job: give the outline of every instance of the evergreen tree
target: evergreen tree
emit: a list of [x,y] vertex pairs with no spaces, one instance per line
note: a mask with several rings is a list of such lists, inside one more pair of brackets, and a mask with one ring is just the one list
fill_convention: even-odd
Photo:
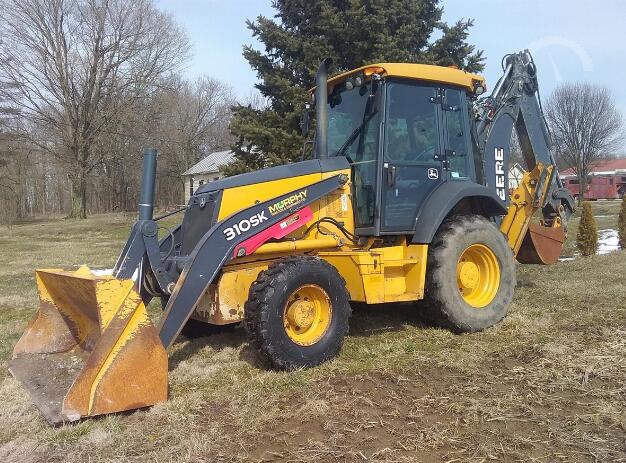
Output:
[[622,200],[621,208],[618,219],[618,231],[619,245],[622,250],[626,250],[626,194]]
[[598,241],[597,226],[592,211],[591,204],[588,202],[584,202],[580,222],[576,239],[576,245],[579,251],[582,256],[588,256],[595,255],[597,249]]
[[322,59],[328,57],[333,58],[333,72],[339,72],[376,62],[410,62],[443,65],[455,65],[462,69],[475,72],[483,69],[483,54],[466,41],[473,20],[460,20],[451,26],[441,21],[443,9],[438,0],[275,0],[272,5],[276,10],[275,18],[258,17],[256,21],[247,21],[247,26],[264,45],[263,52],[246,45],[243,54],[261,81],[255,86],[268,102],[266,107],[239,106],[235,108],[230,128],[237,141],[234,147],[237,159],[226,172],[230,174],[281,164],[299,159],[304,141],[300,134],[299,120],[308,91],[313,85],[316,69]]

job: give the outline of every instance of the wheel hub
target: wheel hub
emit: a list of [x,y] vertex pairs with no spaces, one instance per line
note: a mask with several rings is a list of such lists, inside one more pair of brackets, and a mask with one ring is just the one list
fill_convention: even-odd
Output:
[[304,346],[308,346],[316,343],[323,337],[330,325],[332,314],[332,307],[330,299],[324,290],[320,287],[316,285],[304,285],[292,293],[285,306],[284,319],[284,326],[286,334],[294,343]]
[[310,328],[313,323],[315,316],[315,305],[311,302],[307,300],[295,300],[288,308],[287,313],[287,317],[290,324],[300,328],[300,330]]
[[472,289],[476,287],[478,283],[479,273],[478,267],[475,263],[471,262],[461,262],[459,266],[459,278],[461,285],[464,289]]

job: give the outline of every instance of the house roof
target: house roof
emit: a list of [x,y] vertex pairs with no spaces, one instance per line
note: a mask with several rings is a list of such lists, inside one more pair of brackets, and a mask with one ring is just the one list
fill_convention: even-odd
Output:
[[182,174],[183,176],[187,176],[218,172],[224,166],[232,161],[234,157],[234,153],[229,150],[221,151],[211,153],[197,163]]
[[[626,170],[626,157],[622,158],[618,158],[599,162],[593,164],[590,170],[590,174],[595,175],[611,175],[616,174],[616,171],[622,171]],[[569,168],[560,172],[560,177],[572,176],[576,176],[575,172],[573,168]]]

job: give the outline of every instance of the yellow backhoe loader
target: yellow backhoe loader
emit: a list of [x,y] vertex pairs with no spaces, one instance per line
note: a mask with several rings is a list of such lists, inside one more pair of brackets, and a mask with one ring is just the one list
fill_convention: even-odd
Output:
[[[383,63],[364,66],[328,79],[329,60],[320,63],[312,96],[316,118],[312,159],[219,180],[199,187],[183,209],[182,223],[159,240],[157,221],[153,216],[156,152],[146,149],[138,218],[111,276],[97,274],[84,267],[76,271],[36,270],[40,301],[39,311],[15,347],[9,367],[50,423],[56,424],[84,417],[145,407],[167,399],[167,349],[181,332],[189,336],[242,322],[253,348],[271,368],[289,370],[317,365],[338,355],[348,328],[351,300],[373,304],[416,300],[415,309],[456,332],[473,332],[489,327],[505,317],[516,286],[515,259],[523,263],[554,263],[559,255],[574,202],[559,180],[539,99],[536,70],[528,51],[505,56],[503,74],[490,96],[481,96],[486,89],[483,77],[452,68],[403,63]],[[528,169],[515,187],[509,190],[510,139],[515,128]],[[163,316],[153,325],[145,306],[155,297],[163,301]],[[310,125],[305,112],[302,131]]]

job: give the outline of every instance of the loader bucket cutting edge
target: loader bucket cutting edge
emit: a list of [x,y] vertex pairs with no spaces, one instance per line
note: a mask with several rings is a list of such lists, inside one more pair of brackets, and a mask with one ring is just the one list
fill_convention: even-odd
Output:
[[59,424],[85,417],[146,407],[167,400],[167,355],[156,330],[149,318],[144,304],[132,280],[120,280],[107,276],[95,276],[85,267],[72,273],[56,269],[36,270],[36,277],[40,301],[39,310],[15,346],[9,368],[13,376],[20,381],[44,416],[52,424]]
[[535,223],[531,223],[516,257],[519,262],[525,264],[537,264],[548,265],[557,262],[560,255],[566,238],[564,227],[545,227]]

